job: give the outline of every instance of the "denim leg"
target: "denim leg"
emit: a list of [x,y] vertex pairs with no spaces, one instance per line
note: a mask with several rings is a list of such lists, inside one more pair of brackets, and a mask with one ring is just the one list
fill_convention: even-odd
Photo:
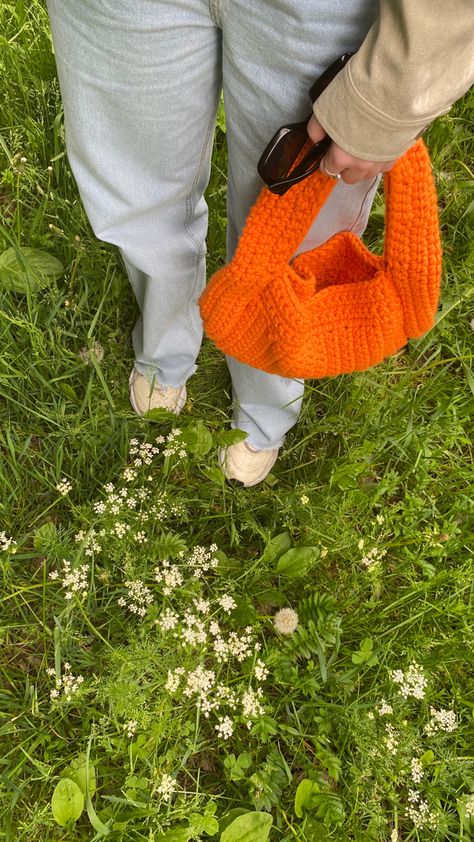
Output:
[[194,371],[203,331],[197,301],[205,282],[205,240],[209,213],[203,194],[209,180],[214,124],[221,84],[221,33],[212,19],[207,0],[57,0],[47,0],[65,115],[66,144],[68,156],[88,218],[97,238],[118,245],[142,315],[132,333],[137,369],[143,373],[155,374],[164,385],[180,386]]
[[[238,0],[228,3],[223,0],[221,18],[223,33],[223,83],[227,119],[228,167],[228,207],[227,258],[231,259],[248,213],[263,186],[256,169],[258,158],[276,129],[282,124],[302,120],[312,112],[308,91],[317,76],[341,53],[357,50],[377,12],[373,0]],[[285,434],[297,421],[301,407],[304,388],[304,381],[271,375],[226,357],[232,379],[235,407],[232,425],[248,432],[250,442],[259,449],[272,449],[282,444]],[[296,253],[318,246],[339,230],[352,230],[359,235],[363,233],[378,182],[377,180],[349,186],[339,182]]]

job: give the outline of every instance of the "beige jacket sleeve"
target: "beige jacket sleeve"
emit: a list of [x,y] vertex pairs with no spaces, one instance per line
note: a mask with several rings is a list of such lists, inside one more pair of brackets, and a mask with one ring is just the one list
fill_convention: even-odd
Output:
[[398,158],[436,117],[449,111],[454,102],[464,94],[474,82],[474,0],[381,0],[379,17],[368,33],[359,50],[314,104],[314,114],[330,137],[345,151],[365,160],[384,161]]

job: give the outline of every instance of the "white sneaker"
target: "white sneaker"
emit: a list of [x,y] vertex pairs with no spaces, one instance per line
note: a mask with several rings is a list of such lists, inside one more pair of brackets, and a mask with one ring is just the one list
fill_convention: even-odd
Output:
[[280,450],[276,449],[262,451],[253,448],[246,440],[224,448],[220,448],[218,453],[219,463],[222,470],[227,479],[237,480],[245,487],[251,487],[259,483],[268,475],[278,456]]
[[138,415],[142,415],[152,409],[165,409],[177,415],[183,407],[186,401],[187,394],[185,385],[177,387],[165,386],[161,385],[155,378],[152,384],[149,382],[148,378],[140,374],[134,366],[129,378],[130,396],[130,401],[134,410]]

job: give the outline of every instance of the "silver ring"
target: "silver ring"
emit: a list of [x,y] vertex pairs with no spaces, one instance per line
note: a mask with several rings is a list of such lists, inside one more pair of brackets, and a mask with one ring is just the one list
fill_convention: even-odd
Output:
[[328,170],[325,164],[325,157],[322,162],[322,165],[325,173],[329,176],[338,180],[342,179],[341,178],[341,174],[339,173],[334,173]]

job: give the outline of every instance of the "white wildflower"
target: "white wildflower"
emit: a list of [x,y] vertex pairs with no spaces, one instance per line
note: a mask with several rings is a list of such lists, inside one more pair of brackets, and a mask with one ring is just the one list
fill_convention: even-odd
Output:
[[450,733],[456,729],[457,725],[455,712],[452,710],[441,709],[437,711],[434,707],[430,707],[430,713],[431,717],[424,729],[425,733],[429,736],[432,736],[439,731],[443,731]]
[[[85,598],[88,593],[88,579],[89,567],[87,563],[83,564],[78,567],[73,569],[69,560],[63,559],[62,564],[63,572],[61,583],[65,591],[65,599],[69,601],[76,595],[81,598]],[[53,580],[59,578],[59,571],[50,571],[49,578]]]
[[433,829],[435,829],[437,825],[436,815],[430,810],[428,802],[424,799],[421,798],[420,793],[414,790],[409,790],[408,799],[410,801],[410,805],[407,809],[407,813],[413,822],[415,828],[420,829],[426,827]]
[[208,550],[204,547],[200,546],[196,546],[193,550],[187,562],[188,566],[193,570],[193,574],[196,578],[200,578],[202,574],[207,572],[211,569],[215,569],[219,563],[218,559],[214,555],[218,548],[216,544],[212,544]]
[[56,486],[56,490],[63,496],[67,496],[72,489],[72,483],[64,477]]
[[294,633],[298,625],[299,618],[298,617],[297,612],[290,608],[283,608],[276,613],[273,619],[275,628],[282,634],[288,635]]
[[405,674],[402,670],[393,670],[391,674],[393,682],[399,685],[399,693],[406,699],[410,696],[417,699],[423,699],[425,695],[425,690],[428,682],[424,675],[422,668],[417,663],[412,663]]
[[219,719],[219,723],[215,726],[215,730],[217,730],[219,735],[225,740],[229,739],[233,733],[233,723],[230,717],[226,716]]
[[302,494],[300,498],[300,502],[304,505],[305,505],[309,502],[309,498],[306,494]]
[[227,614],[236,607],[236,603],[234,599],[229,595],[224,595],[218,599],[218,603],[223,609]]
[[189,697],[195,694],[200,695],[205,695],[212,687],[215,681],[216,676],[213,670],[205,670],[201,665],[194,670],[188,673],[186,680],[186,685],[184,689],[184,695]]
[[268,674],[268,669],[262,660],[257,659],[254,669],[255,678],[259,681],[263,681],[267,678]]
[[7,537],[6,533],[2,530],[0,533],[0,551],[6,551],[10,550],[11,552],[15,552],[16,547],[16,543],[11,537]]
[[200,598],[198,599],[194,599],[194,604],[195,610],[201,613],[206,614],[210,611],[210,601],[206,600]]
[[259,700],[262,694],[261,689],[254,691],[251,687],[247,690],[243,692],[242,699],[242,709],[243,715],[246,721],[246,725],[250,729],[254,720],[263,714],[264,710],[263,706]]
[[172,795],[176,788],[176,781],[170,776],[166,774],[163,774],[160,784],[157,788],[157,792],[162,795],[165,800],[170,800]]
[[179,667],[174,670],[168,670],[167,680],[165,684],[165,688],[168,692],[172,693],[176,692],[179,686],[181,679],[185,673],[184,668]]
[[381,703],[378,709],[380,715],[391,715],[393,712],[393,708],[390,704],[386,703],[385,699],[382,699]]
[[135,734],[137,727],[138,724],[136,720],[129,720],[128,722],[123,725],[123,729],[126,731],[127,735],[131,740]]
[[166,631],[173,630],[178,624],[179,618],[176,612],[166,607],[162,612],[159,619],[155,621],[162,631]]
[[122,607],[126,607],[132,613],[142,617],[146,616],[147,610],[147,606],[153,601],[153,597],[149,589],[138,579],[133,581],[126,581],[124,585],[128,588],[127,597],[119,597],[118,604]]
[[474,793],[473,795],[468,796],[464,803],[465,815],[469,818],[474,818]]
[[393,755],[397,754],[397,749],[399,741],[398,739],[398,735],[394,727],[388,722],[385,727],[386,729],[386,735],[384,738],[384,742],[386,746],[389,753]]
[[364,555],[361,561],[367,568],[371,568],[375,566],[380,563],[382,559],[386,556],[386,550],[373,547]]
[[414,783],[420,783],[424,775],[424,771],[420,760],[416,758],[412,758],[411,763],[411,775]]
[[155,567],[154,574],[156,581],[164,583],[163,594],[168,596],[176,588],[183,584],[183,576],[177,565],[171,565],[166,559],[160,563],[162,564]]
[[70,664],[65,661],[63,676],[61,677],[57,677],[55,683],[55,689],[51,690],[50,695],[51,700],[58,698],[62,689],[62,691],[66,701],[70,701],[73,695],[77,692],[84,681],[84,677],[80,675],[76,676],[72,675]]

